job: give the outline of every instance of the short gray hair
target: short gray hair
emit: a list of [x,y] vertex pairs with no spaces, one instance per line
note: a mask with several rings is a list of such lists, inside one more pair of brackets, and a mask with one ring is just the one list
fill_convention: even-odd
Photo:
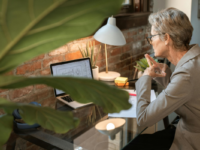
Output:
[[182,48],[184,45],[188,50],[189,48],[189,44],[192,36],[193,28],[186,14],[183,12],[175,8],[169,8],[165,9],[155,13],[152,13],[149,17],[149,21],[152,26],[153,26],[155,31],[159,34],[162,34],[158,37],[163,41],[165,36],[164,33],[168,33],[170,36],[173,42],[173,46],[177,49]]

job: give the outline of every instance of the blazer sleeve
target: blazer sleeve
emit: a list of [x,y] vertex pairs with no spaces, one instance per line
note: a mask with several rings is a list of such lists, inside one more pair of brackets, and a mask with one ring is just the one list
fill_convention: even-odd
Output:
[[177,109],[182,105],[188,101],[189,101],[191,94],[192,87],[190,81],[190,76],[188,72],[183,69],[179,69],[171,78],[171,82],[168,84],[167,88],[162,91],[158,96],[155,101],[154,101],[150,103],[151,80],[151,77],[147,75],[143,76],[136,82],[137,100],[137,107],[136,111],[137,115],[137,122],[139,126],[147,126],[145,127],[151,126],[171,113]]
[[156,82],[160,84],[165,88],[166,88],[170,81],[170,77],[172,73],[169,67],[168,66],[166,70],[165,73],[166,71],[166,76],[164,77],[157,77],[153,78]]

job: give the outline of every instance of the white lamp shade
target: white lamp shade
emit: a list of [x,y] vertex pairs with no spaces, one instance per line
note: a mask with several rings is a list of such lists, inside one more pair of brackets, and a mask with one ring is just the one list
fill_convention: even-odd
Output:
[[108,20],[107,24],[101,28],[95,33],[94,38],[95,39],[100,42],[105,44],[117,46],[121,46],[126,44],[126,42],[125,38],[123,34],[116,25],[116,19],[112,17],[111,16]]

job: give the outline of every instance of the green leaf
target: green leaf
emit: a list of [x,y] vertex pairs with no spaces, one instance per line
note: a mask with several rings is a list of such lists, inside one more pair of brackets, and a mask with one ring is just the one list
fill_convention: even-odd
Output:
[[95,80],[79,78],[65,77],[33,77],[29,78],[16,76],[0,76],[0,88],[7,88],[5,89],[14,88],[18,88],[27,86],[35,84],[45,84],[49,86],[52,86],[58,89],[60,89],[71,95],[71,97],[75,100],[79,102],[84,103],[92,102],[102,107],[104,111],[104,112],[109,113],[119,112],[122,110],[129,109],[132,105],[128,102],[129,96],[128,92],[121,90],[118,88],[114,86],[110,86],[102,82],[97,81]]
[[145,70],[148,66],[149,68],[149,65],[146,58],[144,58],[140,60],[143,64],[145,66]]
[[84,57],[84,53],[80,47],[81,46],[78,46],[79,50],[81,53],[82,57]]
[[82,50],[79,46],[79,50],[84,58],[88,57],[89,59],[90,57],[90,60],[92,68],[95,68],[97,58],[96,60],[97,57],[98,59],[99,52],[101,48],[101,45],[98,51],[97,49],[97,55],[95,59],[94,55],[94,51],[95,43],[89,42],[87,42],[86,47],[84,50],[82,47]]
[[102,23],[105,18],[116,14],[120,10],[123,0],[33,0],[35,1],[27,0],[1,0],[0,3],[1,20],[0,41],[0,75],[13,69],[22,63],[31,59],[43,53],[46,53],[55,49],[65,44],[70,41],[91,35]]
[[144,64],[140,61],[138,61],[138,63],[141,68],[146,69]]
[[[143,58],[138,61],[135,62],[138,64],[134,67],[141,71],[144,71],[148,66],[149,68],[149,65],[146,58]],[[157,62],[159,61],[157,59],[153,59]]]
[[[0,99],[0,109],[1,109],[5,110],[3,111],[7,113],[6,114],[12,115],[13,111],[16,109],[16,105],[10,105],[14,103],[10,103],[8,100],[1,98]],[[4,106],[6,107],[1,107]]]
[[89,42],[87,42],[86,47],[86,56],[89,57]]
[[[5,110],[9,110],[8,114],[9,113],[10,115],[10,110],[14,111],[15,109],[19,109],[20,114],[22,118],[26,123],[31,125],[35,123],[36,123],[40,124],[43,128],[51,130],[56,132],[57,133],[66,133],[68,130],[78,126],[79,122],[77,118],[73,118],[73,116],[72,112],[60,111],[55,110],[51,108],[45,107],[38,107],[33,105],[23,104],[14,103],[7,101],[3,100],[5,99],[0,99],[0,101],[2,101],[4,102],[0,104],[0,108],[4,109],[7,114],[7,111]],[[12,117],[12,121],[13,123],[13,119]],[[2,126],[0,129],[1,130]]]
[[91,56],[90,61],[91,59],[92,68],[96,67],[94,65],[94,55],[93,57],[94,53],[94,47],[91,43]]
[[81,45],[81,47],[82,57],[84,58],[88,56],[86,56],[86,52],[82,47]]
[[138,66],[134,66],[134,67],[143,72],[144,70],[144,69]]
[[70,129],[74,128],[78,126],[79,122],[77,118],[73,118],[73,116],[72,112],[57,111],[47,107],[38,107],[30,105],[26,105],[28,106],[22,106],[18,109],[20,109],[20,114],[22,118],[26,123],[31,125],[35,123],[36,123],[40,124],[43,128],[51,130],[56,132],[57,133],[65,133]]
[[13,116],[11,115],[4,115],[0,116],[0,135],[1,133],[0,138],[0,150],[1,148],[6,142],[9,138],[12,131],[13,125]]

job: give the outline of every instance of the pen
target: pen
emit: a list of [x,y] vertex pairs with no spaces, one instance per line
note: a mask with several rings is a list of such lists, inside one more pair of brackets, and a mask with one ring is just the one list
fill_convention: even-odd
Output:
[[130,93],[128,94],[132,96],[138,96],[136,94]]

